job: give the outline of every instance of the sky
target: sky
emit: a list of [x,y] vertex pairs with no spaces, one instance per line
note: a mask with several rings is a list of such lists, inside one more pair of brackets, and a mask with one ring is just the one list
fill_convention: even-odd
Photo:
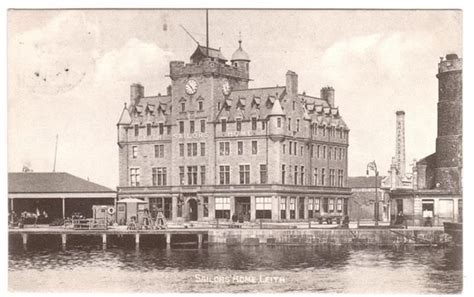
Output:
[[[130,85],[137,82],[144,84],[147,97],[165,92],[169,83],[169,62],[175,60],[188,61],[197,44],[179,27],[184,26],[201,44],[205,44],[205,10],[91,10],[73,11],[39,10],[17,11],[8,11],[8,172],[21,171],[24,164],[37,172],[53,171],[56,135],[58,139],[56,171],[67,172],[113,188],[118,185],[118,154],[116,125],[125,102],[129,102]],[[370,10],[210,10],[209,15],[209,38],[211,47],[220,48],[228,60],[237,48],[240,33],[243,47],[250,57],[250,87],[284,86],[286,70],[296,71],[299,78],[299,92],[319,97],[321,87],[332,86],[335,90],[335,102],[350,129],[349,176],[365,175],[366,163],[376,160],[381,176],[386,174],[395,151],[395,111],[406,111],[406,143],[407,165],[434,152],[437,126],[437,65],[440,57],[454,52],[462,57],[462,15],[461,11],[425,10]]]

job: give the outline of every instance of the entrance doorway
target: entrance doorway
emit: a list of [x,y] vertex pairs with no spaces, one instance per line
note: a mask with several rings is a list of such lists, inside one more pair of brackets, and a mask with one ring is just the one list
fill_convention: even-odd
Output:
[[240,220],[246,221],[250,221],[250,210],[251,212],[250,205],[250,197],[235,197],[235,212]]
[[188,200],[188,210],[189,220],[192,221],[197,221],[198,217],[198,210],[197,203],[196,199],[192,198]]

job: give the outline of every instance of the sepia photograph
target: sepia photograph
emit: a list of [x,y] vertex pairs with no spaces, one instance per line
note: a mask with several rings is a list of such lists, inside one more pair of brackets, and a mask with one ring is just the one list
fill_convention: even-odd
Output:
[[10,293],[331,293],[358,294],[462,294],[465,284],[463,268],[463,11],[459,9],[144,9],[12,9],[7,10],[7,175],[8,201],[7,288]]

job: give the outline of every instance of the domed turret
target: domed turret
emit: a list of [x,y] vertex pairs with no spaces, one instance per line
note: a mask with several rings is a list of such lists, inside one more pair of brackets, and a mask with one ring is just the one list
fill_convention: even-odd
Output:
[[231,59],[231,63],[233,66],[238,68],[244,75],[247,79],[249,76],[249,64],[250,60],[249,56],[242,48],[242,40],[239,40],[239,47],[233,54]]
[[234,63],[234,61],[245,61],[250,62],[250,59],[248,54],[243,50],[241,45],[243,41],[239,40],[239,47],[233,54],[231,60],[232,63]]

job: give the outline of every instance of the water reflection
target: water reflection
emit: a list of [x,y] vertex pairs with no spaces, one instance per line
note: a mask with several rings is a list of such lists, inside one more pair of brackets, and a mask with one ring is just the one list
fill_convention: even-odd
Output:
[[[380,292],[405,293],[456,293],[462,291],[462,253],[460,249],[410,248],[376,248],[354,249],[342,246],[320,247],[212,247],[206,249],[175,249],[171,250],[143,247],[137,250],[134,246],[108,247],[105,251],[100,244],[68,247],[65,251],[56,246],[36,248],[30,248],[26,251],[20,248],[11,248],[9,256],[9,285],[13,290],[32,291],[49,291],[53,290],[74,291],[183,292],[206,291],[211,292],[321,291],[330,292],[373,293]],[[267,277],[284,278],[284,283],[252,283],[251,278],[258,280]],[[224,283],[225,277],[240,277],[247,281],[242,283]]]

